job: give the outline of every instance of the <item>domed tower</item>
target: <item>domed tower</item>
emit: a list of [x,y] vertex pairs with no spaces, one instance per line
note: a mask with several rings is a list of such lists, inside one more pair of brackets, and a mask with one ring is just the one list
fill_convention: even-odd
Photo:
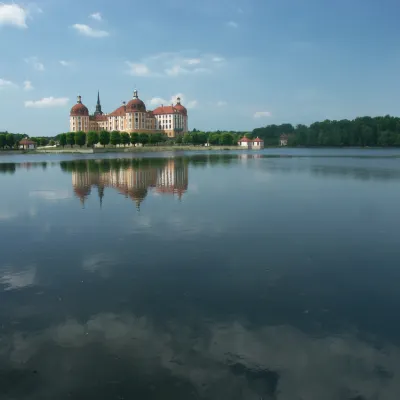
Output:
[[186,108],[181,104],[181,100],[179,96],[177,99],[177,103],[174,107],[179,113],[179,114],[177,118],[177,124],[176,124],[178,129],[182,134],[188,132],[188,113]]
[[138,92],[135,88],[133,99],[128,102],[126,106],[126,117],[127,131],[132,132],[146,130],[146,122],[147,114],[146,107],[143,101],[138,98]]
[[82,105],[82,100],[81,96],[78,96],[76,104],[72,108],[70,112],[70,131],[73,132],[81,131],[88,132],[89,130],[89,112],[87,107],[83,103]]

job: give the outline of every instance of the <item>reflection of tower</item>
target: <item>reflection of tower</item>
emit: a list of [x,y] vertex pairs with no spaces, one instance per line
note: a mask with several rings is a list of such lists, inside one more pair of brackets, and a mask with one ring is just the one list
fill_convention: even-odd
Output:
[[157,187],[156,189],[158,193],[162,193],[177,194],[180,200],[186,191],[188,186],[188,167],[187,163],[183,160],[179,159],[170,159],[165,166],[160,172],[157,179]]
[[79,198],[82,205],[83,207],[87,197],[89,196],[91,192],[91,188],[90,175],[88,172],[73,172],[72,175],[72,183],[75,195]]
[[104,195],[104,191],[105,189],[102,182],[100,184],[99,182],[98,189],[98,194],[100,201],[100,208],[102,208],[102,206]]

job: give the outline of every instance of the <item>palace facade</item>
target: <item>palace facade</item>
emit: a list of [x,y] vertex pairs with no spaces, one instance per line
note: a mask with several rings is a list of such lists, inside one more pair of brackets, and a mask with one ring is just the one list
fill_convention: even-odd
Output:
[[110,114],[103,113],[100,101],[100,96],[98,92],[96,110],[91,116],[88,109],[82,102],[81,96],[78,96],[77,104],[72,107],[70,114],[70,131],[73,132],[81,131],[85,132],[94,131],[122,131],[130,133],[134,132],[143,133],[163,133],[172,138],[188,132],[188,115],[187,110],[181,103],[180,98],[177,98],[177,104],[168,106],[161,105],[161,106],[152,111],[146,109],[145,103],[139,99],[137,90],[135,90],[133,97],[128,103],[125,102]]

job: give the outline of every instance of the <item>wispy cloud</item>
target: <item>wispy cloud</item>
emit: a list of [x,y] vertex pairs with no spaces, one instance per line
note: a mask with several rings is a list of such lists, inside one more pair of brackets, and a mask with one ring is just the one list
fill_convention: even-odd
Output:
[[227,21],[227,26],[231,28],[238,28],[238,26],[239,26],[237,22],[233,21],[229,21],[228,23]]
[[254,113],[254,118],[272,117],[272,113],[268,111],[259,111]]
[[12,81],[8,80],[7,80],[0,78],[0,89],[7,87],[11,87],[16,86]]
[[103,38],[109,36],[109,32],[102,30],[93,29],[93,28],[87,25],[83,24],[74,24],[72,27],[80,34],[88,37],[95,38]]
[[8,4],[0,3],[0,25],[6,25],[15,26],[19,28],[26,28],[28,27],[26,22],[28,17],[28,13],[27,9],[17,4]]
[[193,52],[170,52],[156,54],[134,62],[128,61],[125,63],[129,66],[128,73],[134,76],[169,77],[176,77],[184,75],[211,73],[221,66],[223,58],[219,56],[206,54],[200,54]]
[[34,101],[30,100],[29,101],[25,101],[25,107],[30,108],[47,108],[62,107],[67,105],[69,101],[69,99],[64,97],[60,98],[48,97],[47,98],[43,98],[39,100]]
[[227,102],[225,101],[218,101],[217,103],[217,107],[223,107],[227,105]]
[[94,13],[89,16],[90,18],[100,22],[101,21],[103,20],[102,16],[100,12],[96,12]]
[[179,94],[174,95],[168,100],[164,98],[160,97],[154,97],[147,102],[150,106],[155,107],[157,107],[163,105],[168,105],[175,104],[177,103],[177,99],[180,98],[181,102],[186,108],[191,109],[196,108],[198,105],[198,101],[193,99],[194,100],[187,100],[185,95],[181,93],[177,93]]
[[27,91],[33,90],[34,88],[31,82],[32,81],[27,80],[23,82],[24,86],[24,90]]
[[0,272],[0,283],[6,287],[6,290],[18,290],[34,285],[36,277],[36,268],[33,266],[29,266],[22,270],[18,270],[14,268],[10,267],[6,267],[4,272]]
[[64,60],[60,60],[59,62],[61,66],[62,65],[64,67],[71,67],[73,66],[73,62]]
[[36,70],[41,72],[45,70],[44,64],[39,61],[37,57],[29,57],[31,58],[26,58],[24,61],[29,65],[33,67]]
[[129,74],[135,76],[147,76],[151,75],[151,72],[149,68],[146,64],[140,63],[138,63],[126,62],[129,68]]

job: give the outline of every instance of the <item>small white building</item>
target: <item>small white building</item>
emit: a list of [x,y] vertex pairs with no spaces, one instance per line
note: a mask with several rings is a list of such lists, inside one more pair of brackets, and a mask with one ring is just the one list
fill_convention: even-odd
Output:
[[19,143],[19,148],[25,150],[34,150],[36,147],[36,143],[33,141],[27,138],[23,138]]
[[246,137],[242,137],[238,142],[238,144],[241,148],[242,147],[249,149],[257,150],[265,148],[264,147],[264,141],[258,137],[254,139],[250,139]]
[[289,138],[287,134],[282,134],[280,137],[280,146],[287,146],[288,144],[288,138]]

